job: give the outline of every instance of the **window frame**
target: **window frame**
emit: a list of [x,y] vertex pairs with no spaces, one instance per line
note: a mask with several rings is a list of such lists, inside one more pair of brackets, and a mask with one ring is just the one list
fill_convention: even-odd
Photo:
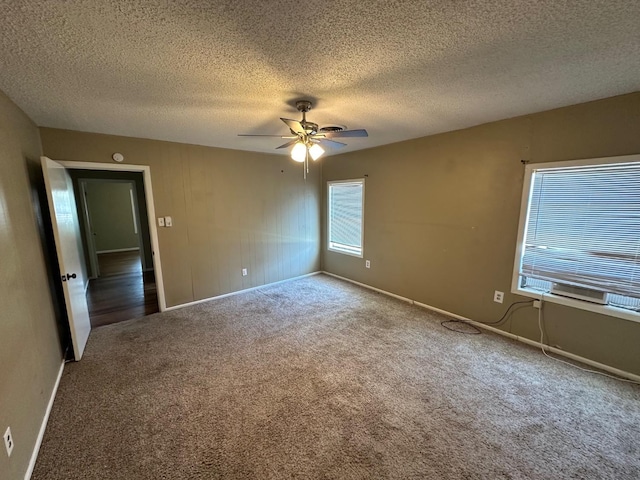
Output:
[[[327,181],[327,240],[327,250],[333,252],[360,258],[364,258],[364,232],[365,200],[365,178],[359,178],[357,179],[338,180],[332,181]],[[361,207],[362,211],[360,228],[361,230],[361,239],[360,254],[343,249],[332,247],[331,236],[331,186],[338,184],[353,184],[358,182],[362,187]]]
[[565,297],[520,286],[520,270],[524,249],[525,232],[528,218],[528,213],[532,192],[532,184],[533,174],[538,170],[558,168],[590,166],[628,163],[640,163],[640,154],[631,155],[552,162],[529,164],[525,166],[519,222],[512,281],[511,292],[515,294],[605,315],[619,318],[640,323],[640,313],[630,310],[610,305],[601,305],[581,300]]

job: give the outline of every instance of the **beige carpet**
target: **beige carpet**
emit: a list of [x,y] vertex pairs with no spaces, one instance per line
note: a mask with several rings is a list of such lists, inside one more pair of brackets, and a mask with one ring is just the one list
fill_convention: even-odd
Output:
[[94,329],[83,361],[66,366],[34,473],[33,479],[379,479],[390,478],[405,479],[640,479],[640,387],[578,371],[543,357],[539,351],[491,334],[464,335],[446,330],[438,324],[444,317],[326,276],[316,276],[133,321]]

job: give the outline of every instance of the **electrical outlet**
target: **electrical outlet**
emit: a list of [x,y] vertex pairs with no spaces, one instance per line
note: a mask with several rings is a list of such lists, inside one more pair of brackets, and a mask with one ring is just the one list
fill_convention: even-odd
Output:
[[366,268],[370,268],[371,267],[370,260],[366,260],[365,262],[365,266]]
[[242,276],[247,276],[248,274],[248,270],[247,268],[243,268],[242,271]]
[[3,436],[7,454],[10,458],[14,445],[14,443],[10,428],[9,426]]
[[494,294],[494,302],[501,303],[503,303],[504,297],[504,292],[499,291],[495,291]]
[[165,225],[165,221],[164,217],[160,217],[156,220],[158,220],[158,226],[160,227],[164,227]]

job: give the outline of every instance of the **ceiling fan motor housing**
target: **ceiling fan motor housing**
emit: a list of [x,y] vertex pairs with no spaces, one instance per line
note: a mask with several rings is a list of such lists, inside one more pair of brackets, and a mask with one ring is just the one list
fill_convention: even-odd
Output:
[[307,135],[312,135],[317,133],[318,129],[318,124],[310,122],[305,121],[301,121],[303,122],[300,122],[304,129]]

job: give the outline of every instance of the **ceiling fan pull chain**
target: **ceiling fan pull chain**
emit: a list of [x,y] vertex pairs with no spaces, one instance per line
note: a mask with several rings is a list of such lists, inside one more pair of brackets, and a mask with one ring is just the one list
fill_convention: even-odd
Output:
[[305,181],[306,181],[308,170],[308,148],[305,155],[305,158],[303,168],[303,177]]

